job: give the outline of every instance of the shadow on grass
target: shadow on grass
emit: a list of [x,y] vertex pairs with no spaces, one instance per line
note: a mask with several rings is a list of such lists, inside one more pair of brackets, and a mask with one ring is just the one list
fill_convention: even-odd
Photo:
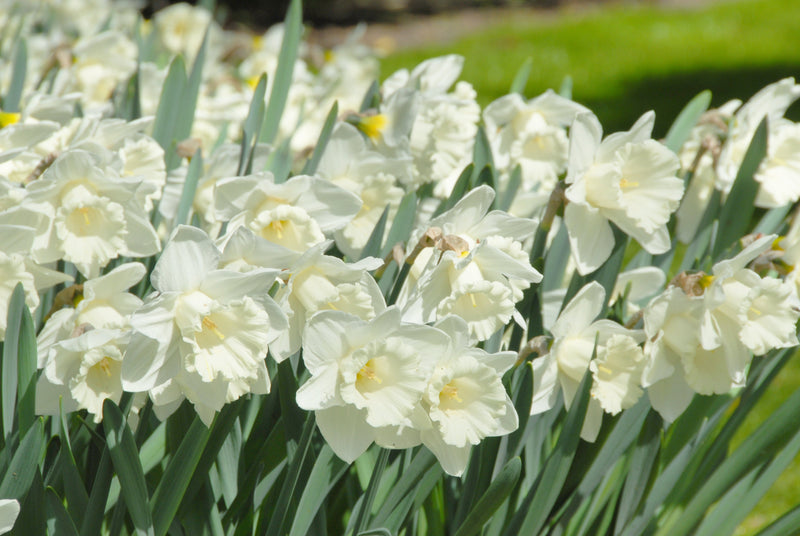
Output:
[[[612,98],[597,98],[581,99],[579,93],[580,88],[576,88],[576,98],[596,113],[606,133],[627,130],[641,114],[650,109],[655,110],[657,119],[654,133],[654,137],[663,137],[674,119],[689,100],[705,89],[712,90],[712,107],[718,107],[734,97],[744,101],[765,86],[788,76],[800,77],[800,63],[787,63],[761,66],[743,67],[727,70],[704,69],[695,71],[666,74],[662,76],[645,78],[625,83],[623,92]],[[795,121],[800,120],[800,105],[791,107],[786,117]]]

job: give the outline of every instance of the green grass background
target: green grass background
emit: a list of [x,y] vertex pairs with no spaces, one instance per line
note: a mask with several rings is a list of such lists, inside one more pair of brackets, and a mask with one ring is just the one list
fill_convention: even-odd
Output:
[[[627,129],[644,112],[653,108],[657,115],[655,136],[662,136],[685,103],[701,90],[711,89],[715,107],[733,98],[747,99],[761,87],[788,76],[800,77],[800,0],[746,0],[709,3],[700,1],[688,9],[622,5],[562,11],[558,14],[515,10],[512,17],[449,44],[400,51],[382,59],[383,75],[400,68],[411,68],[422,60],[438,55],[457,53],[466,57],[462,78],[474,85],[482,106],[507,93],[517,70],[529,56],[534,60],[525,95],[532,98],[548,88],[558,89],[566,76],[573,77],[573,98],[591,108],[598,115],[606,133]],[[796,459],[735,534],[753,534],[800,501],[800,459]],[[800,357],[796,356],[781,372],[734,442],[734,446],[755,429],[800,383]],[[800,105],[795,105],[787,115],[794,120],[800,119]]]

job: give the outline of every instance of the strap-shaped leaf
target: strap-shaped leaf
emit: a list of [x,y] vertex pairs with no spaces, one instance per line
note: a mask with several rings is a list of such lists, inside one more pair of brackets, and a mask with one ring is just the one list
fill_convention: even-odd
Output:
[[520,458],[514,457],[506,464],[500,473],[492,482],[478,501],[471,510],[469,514],[456,532],[456,536],[470,536],[480,533],[483,526],[509,496],[518,482],[522,466]]
[[672,523],[668,523],[660,529],[659,534],[689,534],[710,506],[720,499],[738,480],[753,468],[762,463],[765,457],[777,454],[797,433],[795,424],[800,417],[800,391],[796,391],[769,417],[724,461],[718,466],[716,470],[703,484],[679,515],[671,518]]
[[729,194],[720,212],[719,219],[719,229],[713,249],[715,260],[745,234],[750,227],[755,207],[753,202],[756,197],[759,187],[759,183],[755,181],[754,176],[767,153],[768,122],[766,115],[757,128],[750,143]]
[[467,192],[475,169],[476,169],[475,164],[469,164],[462,172],[455,184],[448,199],[442,201],[434,212],[432,217],[435,217],[452,208]]
[[197,188],[198,182],[203,170],[203,160],[201,154],[201,150],[198,148],[191,160],[188,168],[175,219],[175,225],[185,224],[189,224],[189,216],[194,200]]
[[2,383],[3,427],[6,440],[12,430],[15,415],[20,431],[20,435],[24,435],[34,421],[37,354],[36,342],[32,317],[25,303],[25,293],[21,283],[17,283],[12,293],[8,311],[6,335],[3,347],[3,374]]
[[292,80],[300,40],[302,32],[302,9],[300,0],[292,0],[287,13],[284,24],[284,34],[278,58],[277,68],[273,81],[260,138],[260,140],[270,144],[274,142],[277,135],[281,118],[284,110]]
[[252,171],[252,166],[255,148],[258,142],[262,124],[264,119],[265,109],[265,99],[267,80],[267,74],[262,74],[259,78],[253,94],[248,113],[243,125],[239,165],[237,175],[249,175]]
[[152,136],[166,152],[170,150],[174,140],[175,126],[178,120],[181,108],[180,104],[186,90],[187,80],[185,62],[181,56],[176,56],[171,63],[163,85],[155,117]]
[[0,481],[0,497],[7,499],[14,499],[21,500],[28,491],[34,478],[44,454],[44,426],[43,421],[40,417],[21,440],[19,446],[14,452],[7,468]]
[[398,244],[404,244],[408,239],[413,228],[417,205],[417,198],[415,192],[409,192],[402,198],[394,217],[386,238],[386,242],[380,252],[380,257],[385,258],[394,246]]
[[310,529],[313,521],[331,490],[348,468],[348,464],[336,457],[328,445],[324,445],[315,462],[310,476],[306,483],[305,488],[300,498],[289,536],[302,536],[310,533]]
[[510,88],[510,93],[517,93],[524,96],[525,88],[533,66],[533,57],[528,57],[520,67],[515,75]]
[[61,449],[59,455],[59,463],[61,464],[62,478],[64,488],[65,496],[69,510],[69,514],[76,526],[82,526],[84,519],[84,515],[87,508],[88,500],[88,496],[75,460],[71,443],[68,424],[62,411],[60,409],[61,435]]
[[146,483],[133,436],[119,407],[110,399],[106,399],[103,405],[103,426],[109,451],[114,469],[120,480],[121,492],[137,533],[143,535],[152,536],[154,532]]
[[667,134],[664,142],[667,148],[677,153],[689,137],[692,130],[698,122],[703,113],[707,110],[710,104],[712,95],[710,91],[705,90],[694,97],[682,110],[671,126]]
[[435,457],[429,450],[422,448],[417,453],[402,473],[400,478],[397,482],[381,505],[373,520],[373,525],[387,525],[386,521],[394,511],[401,509],[400,505],[409,494],[416,484],[420,482],[424,474],[431,468],[435,468],[441,471],[437,466]]
[[505,532],[506,536],[522,534],[538,534],[544,526],[548,519],[565,482],[579,442],[580,434],[588,407],[592,379],[591,372],[587,369],[566,417],[555,448],[546,462],[530,493],[526,496]]
[[521,184],[521,167],[517,164],[513,169],[511,173],[505,189],[500,194],[499,192],[496,201],[496,207],[498,210],[507,211],[509,210],[516,196]]
[[210,435],[210,430],[196,416],[185,437],[167,466],[150,502],[155,536],[161,536],[165,535],[175,515],[196,468]]
[[382,243],[386,228],[386,225],[390,208],[390,205],[387,204],[361,252],[359,259],[363,259],[367,257],[375,257],[380,255]]
[[113,474],[113,469],[109,449],[107,448],[103,450],[93,483],[87,504],[87,506],[80,532],[81,536],[92,536],[100,533],[102,525],[105,509],[107,499]]
[[296,504],[296,499],[301,473],[301,469],[306,462],[311,452],[311,441],[315,425],[314,415],[309,412],[306,419],[297,449],[289,464],[285,479],[276,503],[266,531],[266,536],[275,536],[286,533],[284,526],[290,505]]
[[614,534],[619,534],[624,526],[632,517],[645,495],[645,491],[651,475],[656,456],[660,447],[661,418],[656,411],[650,411],[639,435],[636,446],[631,454],[631,458],[628,468],[623,489],[619,501]]
[[74,523],[56,492],[52,487],[48,487],[45,493],[46,497],[47,515],[48,519],[53,521],[53,529],[50,533],[67,536],[78,536],[77,528]]
[[301,173],[305,175],[313,175],[316,171],[322,156],[326,148],[332,132],[337,120],[338,112],[338,100],[333,105],[327,117],[311,156],[305,165]]
[[6,94],[2,101],[2,112],[14,113],[19,112],[19,105],[27,73],[27,45],[24,38],[18,38],[14,52],[13,62],[11,74],[11,80]]

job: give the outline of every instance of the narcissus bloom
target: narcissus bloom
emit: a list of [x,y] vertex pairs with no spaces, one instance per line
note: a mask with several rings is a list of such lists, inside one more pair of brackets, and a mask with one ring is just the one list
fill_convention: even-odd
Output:
[[245,273],[217,269],[221,253],[204,232],[193,227],[177,226],[151,275],[151,282],[156,291],[131,318],[133,333],[122,364],[122,382],[126,391],[139,392],[148,391],[157,406],[174,407],[185,397],[191,401],[205,423],[209,425],[214,415],[223,405],[248,392],[268,392],[269,384],[265,363],[268,346],[287,325],[284,314],[268,294],[278,270],[255,269]]
[[419,442],[415,429],[427,419],[420,403],[434,365],[429,356],[446,352],[449,342],[447,335],[430,326],[402,324],[399,310],[392,307],[368,322],[340,311],[321,311],[310,320],[303,336],[303,360],[312,377],[297,391],[297,403],[303,409],[315,411],[317,424],[326,440],[336,454],[345,461],[352,462],[374,441],[393,446],[410,446]]
[[564,219],[568,231],[571,249],[579,273],[585,275],[597,269],[609,256],[615,244],[610,221],[638,242],[651,254],[665,253],[670,248],[670,238],[666,226],[672,212],[677,209],[684,190],[683,181],[676,176],[680,164],[676,154],[651,138],[655,115],[651,111],[642,116],[629,131],[610,135],[601,141],[602,128],[596,117],[589,112],[577,115],[570,132],[570,153],[565,196],[569,202],[565,208]]
[[[595,320],[601,312],[605,302],[605,291],[599,283],[591,282],[582,288],[563,309],[551,330],[555,339],[548,354],[532,361],[534,381],[531,415],[537,414],[551,409],[556,401],[559,390],[563,393],[565,406],[569,409],[585,372],[590,369],[594,378],[589,405],[581,434],[582,439],[594,441],[600,429],[603,412],[616,413],[633,405],[642,393],[640,386],[642,374],[645,364],[639,344],[643,341],[643,332],[636,330],[630,330],[610,320],[603,319]],[[592,354],[596,354],[596,359],[592,362]]]

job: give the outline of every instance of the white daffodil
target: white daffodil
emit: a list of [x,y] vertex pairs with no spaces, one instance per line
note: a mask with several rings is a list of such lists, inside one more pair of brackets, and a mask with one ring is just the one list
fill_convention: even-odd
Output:
[[15,287],[21,283],[25,294],[25,304],[33,313],[40,303],[38,291],[46,289],[60,283],[72,280],[70,276],[42,267],[31,260],[27,255],[33,243],[35,233],[33,228],[17,225],[0,223],[0,340],[4,340],[7,323],[7,317],[10,300]]
[[666,226],[670,216],[677,208],[683,193],[683,181],[675,176],[680,166],[677,157],[667,148],[650,138],[654,121],[654,114],[650,112],[642,116],[630,131],[611,135],[601,142],[602,129],[596,117],[590,113],[578,114],[571,128],[569,165],[566,181],[569,185],[565,193],[568,203],[563,217],[568,230],[571,249],[579,273],[585,275],[597,269],[609,256],[615,244],[610,221],[640,243],[644,249],[653,254],[663,253],[670,248],[670,239]]
[[108,398],[116,403],[120,401],[123,392],[120,374],[123,354],[131,333],[110,329],[89,329],[88,331],[56,343],[49,350],[43,373],[38,380],[36,390],[36,413],[44,415],[58,415],[61,410],[68,412],[85,409],[94,416],[94,422],[101,422],[103,414],[103,401]]
[[168,52],[175,55],[180,54],[192,61],[198,51],[207,30],[214,34],[219,30],[216,26],[210,11],[203,7],[191,5],[182,1],[159,10],[154,17],[154,23],[160,42]]
[[229,221],[228,228],[232,230],[240,226],[246,226],[261,237],[295,251],[302,252],[324,241],[326,233],[330,234],[346,225],[361,210],[361,200],[355,195],[325,180],[308,176],[296,176],[281,184],[275,184],[271,174],[266,172],[242,177],[231,177],[219,181],[216,187],[216,211],[219,218]]
[[49,357],[50,348],[58,342],[73,337],[76,332],[89,329],[126,330],[130,328],[130,317],[142,304],[142,300],[137,296],[128,292],[127,289],[139,282],[146,273],[146,269],[141,263],[126,263],[100,277],[86,281],[75,293],[69,306],[55,311],[46,322],[37,337],[37,346],[39,361],[39,368],[43,368]]
[[62,154],[42,176],[28,186],[28,196],[31,201],[49,206],[52,222],[47,232],[37,236],[33,249],[33,258],[39,262],[49,262],[60,259],[71,261],[86,277],[96,277],[101,269],[117,256],[144,257],[157,253],[160,243],[136,194],[140,181],[116,176],[109,168],[100,169],[93,155],[84,151],[74,150]]
[[[726,141],[719,155],[717,166],[717,189],[727,194],[732,186],[755,131],[763,119],[767,117],[770,128],[769,135],[768,160],[770,155],[775,155],[779,161],[786,156],[783,152],[775,153],[782,145],[773,143],[773,136],[778,140],[783,136],[774,136],[778,128],[786,124],[782,118],[789,106],[800,97],[800,84],[796,84],[793,78],[787,78],[767,86],[759,91],[737,110],[732,119]],[[764,172],[769,166],[768,161],[758,171],[756,176]],[[762,176],[760,182],[770,182],[768,178]]]
[[401,324],[399,309],[389,308],[369,322],[339,311],[321,311],[310,320],[303,336],[303,360],[312,377],[297,390],[297,403],[303,409],[315,411],[317,424],[326,440],[336,454],[345,461],[352,462],[374,441],[403,435],[402,429],[414,429],[426,420],[421,401],[434,365],[427,357],[445,352],[450,342],[446,334],[430,326]]
[[[494,191],[485,185],[471,191],[450,210],[429,222],[428,227],[440,228],[442,233],[442,251],[424,250],[416,259],[400,301],[407,317],[418,322],[429,322],[451,314],[458,315],[467,321],[473,337],[479,340],[487,339],[514,316],[516,304],[529,284],[540,281],[542,276],[530,264],[527,253],[522,250],[521,242],[533,234],[537,225],[533,220],[517,218],[500,211],[487,212],[494,197]],[[408,243],[414,245],[422,233],[417,229]]]
[[[605,302],[605,292],[602,286],[596,282],[591,282],[582,288],[563,309],[551,330],[555,340],[548,354],[532,361],[534,381],[531,416],[551,409],[556,401],[559,390],[563,393],[565,406],[570,407],[582,379],[588,368],[592,371],[593,381],[592,394],[581,434],[583,440],[594,441],[600,429],[603,411],[614,413],[631,406],[641,395],[640,380],[645,363],[638,345],[644,339],[642,331],[630,330],[610,320],[605,319],[595,320],[601,312]],[[597,362],[592,365],[593,353]]]
[[280,361],[290,356],[300,348],[301,340],[306,323],[316,312],[323,310],[333,310],[342,311],[364,320],[372,319],[386,308],[382,293],[374,279],[368,272],[381,266],[382,261],[376,258],[368,257],[356,263],[348,264],[335,257],[324,255],[330,241],[311,248],[301,256],[289,267],[286,285],[277,291],[275,298],[281,305],[289,320],[288,330],[282,332],[271,348],[276,360]]
[[[335,233],[337,247],[349,256],[356,258],[365,245],[387,205],[389,206],[388,222],[392,221],[404,192],[396,185],[410,159],[405,160],[391,159],[376,151],[368,148],[365,138],[354,126],[348,123],[339,123],[334,129],[318,165],[317,172],[320,176],[345,189],[359,196],[362,202],[361,208],[351,221],[342,229]],[[387,223],[386,234],[391,226]]]
[[410,118],[414,120],[409,133],[409,150],[414,162],[414,167],[411,185],[416,186],[430,182],[436,183],[434,192],[437,197],[447,197],[460,173],[470,161],[480,115],[480,108],[476,101],[476,93],[470,84],[464,81],[456,82],[463,66],[464,58],[456,55],[449,55],[423,61],[410,73],[406,70],[397,71],[382,84],[382,92],[388,97],[404,95],[404,92],[413,91],[413,96],[407,93],[397,104],[414,99],[413,109],[417,112]]
[[727,393],[733,388],[743,386],[753,353],[762,354],[774,348],[782,348],[798,345],[795,326],[800,313],[800,305],[790,284],[759,276],[745,266],[770,247],[776,237],[766,236],[756,240],[734,258],[716,264],[712,270],[713,275],[697,275],[689,286],[689,294],[677,287],[671,287],[649,304],[644,313],[645,330],[648,336],[647,352],[649,361],[644,382],[653,405],[668,421],[674,420],[689,404],[691,391],[706,395]]
[[469,332],[467,324],[458,317],[450,316],[435,325],[450,337],[451,342],[446,353],[440,354],[424,394],[422,402],[430,420],[430,426],[420,430],[420,439],[436,456],[445,471],[452,476],[460,476],[466,467],[471,447],[480,443],[483,438],[509,434],[518,428],[518,419],[515,409],[502,383],[502,376],[514,363],[517,356],[513,351],[490,354],[480,349],[469,346]]
[[589,112],[586,108],[549,90],[543,94],[526,102],[520,94],[515,93],[504,96],[488,105],[483,113],[487,136],[492,146],[493,157],[503,183],[507,182],[512,171],[519,164],[521,171],[522,186],[510,213],[529,216],[546,202],[560,174],[566,171],[569,145],[567,129],[573,122],[578,113]]
[[133,333],[122,366],[122,382],[126,391],[139,392],[148,391],[156,404],[159,396],[167,398],[171,407],[184,396],[193,403],[201,418],[207,425],[223,405],[248,392],[267,392],[269,385],[265,363],[268,346],[286,326],[286,319],[277,304],[267,294],[277,274],[277,270],[257,269],[244,273],[218,269],[220,252],[204,232],[193,227],[177,226],[151,275],[151,282],[156,291],[131,318]]

